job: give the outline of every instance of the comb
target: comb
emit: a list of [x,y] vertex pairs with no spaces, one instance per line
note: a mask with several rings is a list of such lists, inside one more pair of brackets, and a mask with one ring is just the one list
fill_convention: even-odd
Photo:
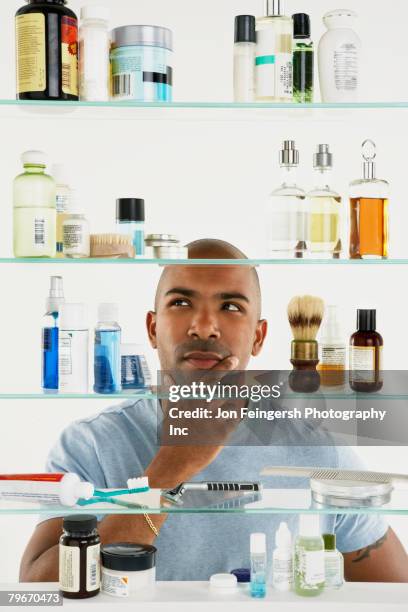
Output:
[[377,484],[404,484],[408,485],[408,475],[392,473],[352,470],[347,470],[328,468],[298,467],[276,466],[262,468],[261,473],[262,476],[276,476],[300,478],[307,478],[323,480],[340,481],[350,481]]

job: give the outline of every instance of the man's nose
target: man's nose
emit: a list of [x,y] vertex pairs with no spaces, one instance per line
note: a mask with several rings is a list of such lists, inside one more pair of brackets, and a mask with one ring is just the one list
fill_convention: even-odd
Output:
[[206,309],[204,309],[196,313],[191,323],[188,333],[189,337],[207,340],[208,339],[220,339],[220,332],[218,324],[217,317]]

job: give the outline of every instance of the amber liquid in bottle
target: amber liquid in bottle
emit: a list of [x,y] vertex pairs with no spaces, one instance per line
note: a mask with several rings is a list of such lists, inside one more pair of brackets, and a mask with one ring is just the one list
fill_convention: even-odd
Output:
[[350,386],[355,392],[369,393],[379,391],[383,387],[382,372],[382,362],[383,338],[376,330],[376,310],[358,310],[357,319],[358,317],[357,330],[351,337],[350,342]]
[[354,259],[367,258],[388,258],[388,199],[382,198],[372,198],[356,197],[350,199],[350,258]]

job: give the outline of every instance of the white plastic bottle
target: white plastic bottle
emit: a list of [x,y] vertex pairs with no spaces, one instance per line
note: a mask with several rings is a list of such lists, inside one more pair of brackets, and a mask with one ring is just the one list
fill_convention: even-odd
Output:
[[86,6],[81,9],[81,23],[79,31],[79,67],[80,99],[84,101],[102,102],[109,100],[110,92],[110,80],[109,57],[110,45],[109,22],[110,14],[108,8],[97,6]]
[[63,393],[88,393],[88,388],[89,330],[86,321],[85,308],[84,304],[63,304],[60,309],[59,355],[59,391]]
[[71,195],[72,194],[67,175],[65,166],[59,163],[52,165],[51,174],[56,183],[56,255],[59,259],[63,257],[63,223],[65,219],[70,205]]
[[83,212],[78,208],[75,192],[72,191],[69,205],[66,211],[65,218],[62,225],[63,231],[63,251],[64,257],[71,258],[88,258],[90,255],[90,233],[89,224]]
[[353,11],[348,9],[336,9],[325,14],[323,20],[328,30],[321,39],[319,44],[318,55],[320,85],[322,102],[329,103],[350,103],[357,102],[360,86],[361,40],[352,28],[357,18],[357,14]]
[[286,522],[281,522],[279,528],[276,533],[275,539],[276,547],[273,554],[273,563],[272,568],[273,576],[272,578],[273,586],[276,590],[283,591],[291,591],[293,584],[293,559],[292,538],[291,533]]

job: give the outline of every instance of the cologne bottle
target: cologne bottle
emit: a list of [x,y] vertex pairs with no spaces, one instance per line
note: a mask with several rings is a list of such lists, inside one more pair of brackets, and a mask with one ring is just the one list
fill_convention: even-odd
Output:
[[256,45],[256,21],[254,16],[250,15],[239,15],[235,19],[234,54],[234,101],[240,103],[249,103],[254,101],[255,95],[255,67]]
[[283,147],[280,152],[280,165],[284,172],[283,184],[270,194],[267,213],[267,231],[268,253],[271,257],[289,258],[294,257],[303,258],[307,250],[307,230],[308,224],[305,200],[306,196],[305,191],[296,185],[296,170],[299,164],[299,152],[296,148],[294,141],[287,140],[283,142]]
[[369,139],[362,143],[362,153],[364,161],[363,168],[363,178],[352,182],[350,186],[350,244],[349,251],[351,259],[384,259],[388,257],[389,230],[388,225],[388,213],[389,183],[376,178],[376,166],[374,161],[376,157],[376,144]]
[[313,103],[314,74],[314,47],[311,38],[311,27],[309,15],[303,13],[293,14],[294,35],[293,56],[293,98],[294,102],[303,103]]
[[256,76],[256,100],[263,102],[291,102],[293,97],[293,54],[292,50],[293,30],[293,23],[292,18],[284,15],[284,0],[265,0],[265,16],[256,19],[257,43],[255,66]]
[[339,194],[331,189],[324,181],[324,174],[332,169],[333,163],[333,157],[329,150],[329,145],[325,144],[320,144],[314,157],[314,168],[319,174],[319,184],[311,191],[307,194],[308,202],[309,220],[308,237],[310,241],[310,250],[313,255],[319,257],[339,257],[341,252],[340,226],[341,198]]

